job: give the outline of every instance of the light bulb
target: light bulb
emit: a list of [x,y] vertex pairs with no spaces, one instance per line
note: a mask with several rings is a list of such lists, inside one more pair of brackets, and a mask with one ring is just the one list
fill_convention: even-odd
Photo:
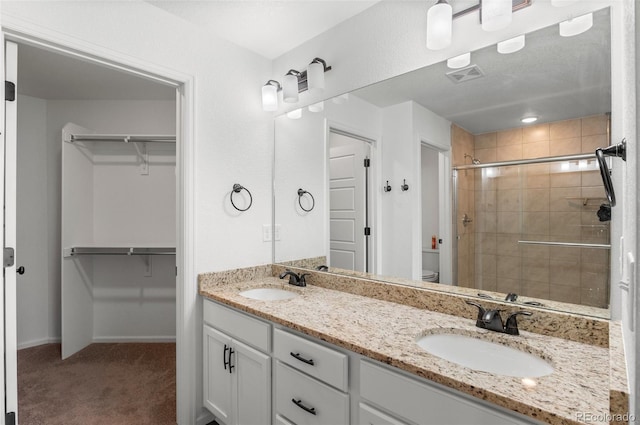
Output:
[[308,108],[310,112],[322,112],[324,109],[324,101],[323,103],[322,101],[315,104],[309,105]]
[[276,111],[278,108],[278,86],[271,83],[271,79],[269,82],[262,87],[262,103],[264,111]]
[[454,57],[451,58],[447,60],[447,65],[448,67],[453,69],[462,68],[470,64],[470,52],[468,52],[461,55]]
[[298,82],[297,71],[292,70],[284,76],[283,81],[283,101],[289,103],[293,103],[298,102],[299,98],[298,91]]
[[485,31],[496,31],[504,28],[510,24],[512,19],[512,0],[483,0],[481,4],[481,11],[482,29]]
[[428,49],[435,50],[440,50],[446,48],[451,44],[452,34],[452,7],[444,0],[439,0],[436,4],[429,9],[427,13],[427,37],[426,45]]
[[307,72],[308,91],[312,94],[315,93],[319,93],[323,91],[325,87],[324,64],[318,61],[314,60],[309,66]]
[[302,109],[300,108],[291,111],[286,114],[289,119],[300,119],[302,116]]
[[593,13],[589,13],[566,21],[560,22],[559,27],[559,32],[560,36],[567,37],[574,36],[585,32],[591,28],[593,24]]
[[502,54],[508,54],[516,52],[522,49],[525,45],[525,35],[522,35],[497,43],[497,51]]

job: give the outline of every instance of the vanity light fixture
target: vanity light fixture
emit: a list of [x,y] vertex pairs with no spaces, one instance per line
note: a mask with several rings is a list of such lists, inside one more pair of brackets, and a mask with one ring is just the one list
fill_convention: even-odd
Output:
[[322,59],[317,57],[313,59],[308,68],[307,75],[307,86],[310,93],[319,93],[323,91],[325,87],[325,78],[324,73],[332,68],[331,67],[327,67],[326,62]]
[[502,41],[497,44],[497,49],[498,53],[503,54],[508,54],[516,52],[524,48],[525,44],[525,34],[506,40]]
[[293,103],[298,102],[299,98],[299,77],[301,73],[298,71],[290,69],[283,79],[283,101],[289,103]]
[[447,66],[450,68],[455,69],[462,68],[469,65],[471,60],[470,59],[470,52],[468,52],[461,55],[447,59]]
[[435,50],[440,50],[446,48],[451,44],[452,34],[452,21],[453,17],[452,8],[446,0],[438,0],[438,2],[427,11],[427,24],[426,45],[428,49]]
[[280,83],[274,80],[269,80],[262,88],[262,105],[264,111],[276,111],[278,108],[278,93],[281,89]]
[[538,119],[538,117],[534,116],[530,116],[528,117],[523,117],[521,120],[522,123],[529,124],[537,121]]
[[262,91],[263,111],[276,111],[278,108],[278,91],[283,91],[283,101],[289,103],[296,103],[299,99],[299,93],[304,91],[317,92],[324,90],[324,73],[332,69],[323,59],[315,57],[312,61],[307,70],[300,72],[293,69],[289,70],[284,77],[282,87],[278,81],[270,80],[263,86]]
[[300,119],[302,116],[302,109],[300,108],[291,111],[286,114],[289,119]]
[[482,29],[485,31],[496,31],[504,28],[510,24],[512,20],[512,0],[483,0],[481,4],[481,15]]
[[564,21],[559,23],[559,32],[560,36],[567,37],[574,36],[585,32],[591,28],[593,24],[593,13],[589,13],[584,15]]
[[452,20],[472,12],[479,11],[481,25],[483,30],[488,31],[495,31],[504,28],[510,24],[512,19],[512,13],[532,5],[532,0],[480,0],[474,5],[465,9],[452,14],[452,9],[446,0],[438,0],[436,4],[430,7],[427,13],[427,48],[433,50],[440,50],[446,48],[451,44],[452,36]]

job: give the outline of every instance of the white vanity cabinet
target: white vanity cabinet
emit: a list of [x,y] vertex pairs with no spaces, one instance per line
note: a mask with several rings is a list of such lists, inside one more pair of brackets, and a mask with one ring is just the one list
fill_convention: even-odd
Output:
[[266,424],[271,422],[271,357],[260,350],[269,351],[269,345],[271,328],[269,324],[250,317],[244,314],[205,300],[204,304],[203,351],[203,396],[205,405],[224,425]]
[[264,321],[237,310],[206,300],[204,304],[204,404],[225,425],[275,424],[280,425],[467,425],[497,425],[506,424],[523,425],[542,424],[533,419],[467,395],[320,340],[293,332],[281,325]]
[[298,425],[349,425],[348,365],[348,355],[282,329],[274,329],[274,358],[277,359],[275,370],[275,389],[274,402],[277,415],[281,416]]
[[413,378],[397,372],[389,367],[376,364],[366,360],[360,360],[360,397],[367,402],[372,403],[390,412],[392,417],[366,405],[360,404],[360,424],[401,424],[405,421],[422,425],[459,425],[463,424],[486,425],[528,425],[540,423],[520,415],[512,414],[506,410],[480,402],[425,380]]

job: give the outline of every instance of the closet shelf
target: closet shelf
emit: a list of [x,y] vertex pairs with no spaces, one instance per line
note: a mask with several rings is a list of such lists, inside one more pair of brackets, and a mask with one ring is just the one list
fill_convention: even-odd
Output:
[[71,143],[78,142],[125,142],[123,143],[135,142],[171,143],[176,143],[176,136],[172,135],[135,135],[113,134],[71,134],[66,141]]
[[71,247],[64,249],[64,257],[68,257],[82,255],[129,255],[127,256],[136,255],[176,255],[176,247]]

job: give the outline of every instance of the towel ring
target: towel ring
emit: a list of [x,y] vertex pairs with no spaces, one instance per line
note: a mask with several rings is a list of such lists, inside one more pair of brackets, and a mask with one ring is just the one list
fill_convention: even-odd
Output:
[[[230,194],[230,200],[233,207],[237,210],[242,212],[246,211],[251,207],[252,203],[252,196],[250,191],[246,188],[239,184],[235,183]],[[249,204],[246,208],[242,209],[237,207],[234,202],[233,198],[233,194],[241,192],[243,190],[245,190],[248,194],[250,198],[250,200]]]
[[[315,200],[312,194],[309,192],[301,188],[297,190],[298,196],[298,202],[301,209],[306,212],[309,212],[313,210],[315,206]],[[312,201],[312,206],[308,209],[304,208],[301,203],[302,196],[306,194],[307,194],[311,197]]]

